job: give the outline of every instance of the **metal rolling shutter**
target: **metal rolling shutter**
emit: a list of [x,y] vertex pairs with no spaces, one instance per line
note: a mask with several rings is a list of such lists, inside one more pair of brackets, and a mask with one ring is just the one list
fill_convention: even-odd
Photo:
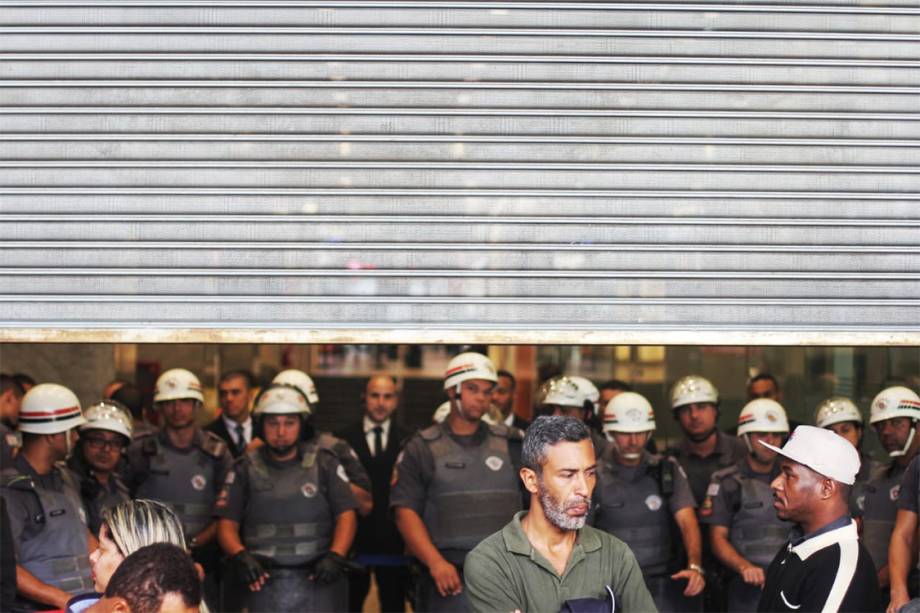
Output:
[[483,338],[501,342],[614,342],[916,344],[920,341],[920,11],[915,0],[885,0],[885,6],[836,1],[759,4],[624,3],[181,0],[0,0],[0,336],[5,339],[422,341]]

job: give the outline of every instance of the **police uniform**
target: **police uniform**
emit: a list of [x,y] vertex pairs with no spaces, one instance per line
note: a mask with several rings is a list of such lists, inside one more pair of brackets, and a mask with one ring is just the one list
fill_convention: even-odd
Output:
[[[489,425],[481,421],[477,431],[471,435],[461,436],[452,432],[446,423],[433,425],[419,432],[410,439],[395,465],[390,496],[390,508],[405,507],[417,513],[424,523],[433,543],[447,561],[457,566],[462,580],[462,570],[466,555],[483,539],[506,525],[517,511],[522,510],[522,493],[518,475],[522,435],[521,431],[502,425]],[[467,611],[469,607],[465,592],[455,596],[442,597],[426,569],[419,574],[416,588],[416,611]]]
[[[902,477],[898,501],[898,509],[911,512],[916,515],[920,515],[920,455],[917,455],[909,464]],[[908,576],[908,587],[910,595],[914,598],[920,597],[920,581],[918,581],[920,573],[920,561],[919,559],[916,568],[911,570]]]
[[670,574],[677,571],[678,558],[675,554],[682,549],[680,534],[673,517],[680,509],[697,507],[686,476],[674,459],[642,451],[638,466],[628,466],[617,462],[612,446],[608,446],[600,462],[597,485],[594,494],[595,506],[594,525],[617,537],[629,546],[636,558],[657,608],[662,611],[690,610],[699,606],[693,604],[694,600],[683,596],[684,583],[670,579]]
[[[775,463],[769,474],[754,472],[746,460],[714,473],[699,513],[701,523],[729,528],[728,540],[737,552],[748,561],[766,570],[777,553],[789,540],[796,528],[794,524],[779,519],[773,506],[773,497],[770,485],[779,473],[779,464]],[[732,571],[726,587],[728,611],[756,611],[761,592],[760,587],[745,583],[738,573]]]
[[319,448],[327,450],[334,454],[345,471],[350,483],[370,493],[373,489],[369,475],[360,460],[357,454],[348,442],[327,432],[320,432],[314,437]]
[[888,564],[888,546],[896,519],[901,482],[905,469],[896,462],[875,465],[868,480],[855,485],[857,512],[862,518],[862,541],[868,550],[877,568],[881,568]]
[[695,500],[704,500],[706,491],[713,473],[719,470],[733,465],[747,457],[748,452],[744,442],[740,439],[716,430],[717,442],[713,453],[704,458],[694,454],[690,449],[689,444],[686,440],[681,441],[677,446],[669,449],[667,454],[677,460],[686,473]]
[[[17,562],[42,582],[56,587],[73,595],[94,589],[88,554],[88,536],[85,512],[81,502],[77,478],[61,463],[56,463],[49,474],[38,475],[23,455],[15,457],[12,467],[3,470],[0,491],[6,502]],[[4,610],[30,611],[48,608],[18,595],[14,603],[3,603]]]
[[270,577],[260,591],[247,593],[249,611],[347,611],[347,581],[343,578],[330,585],[318,585],[308,580],[313,564],[329,551],[337,517],[342,513],[357,508],[345,471],[332,452],[313,442],[299,444],[299,453],[294,459],[282,462],[270,458],[266,446],[250,451],[240,458],[227,476],[215,508],[218,517],[239,523],[241,540],[247,550],[261,561]]
[[[211,523],[213,507],[226,475],[232,466],[232,458],[224,441],[212,433],[196,428],[190,446],[182,450],[174,447],[165,431],[135,439],[128,448],[132,488],[135,498],[147,498],[167,503],[181,519],[186,538],[192,539]],[[210,607],[218,602],[219,563],[220,555],[216,541],[193,549],[193,558],[204,567],[206,574],[204,590]]]
[[82,500],[87,513],[87,523],[92,534],[98,534],[102,521],[102,511],[117,504],[131,499],[129,488],[123,480],[118,467],[110,475],[106,484],[102,484],[93,473],[92,467],[75,452],[68,461],[68,466],[79,481]]

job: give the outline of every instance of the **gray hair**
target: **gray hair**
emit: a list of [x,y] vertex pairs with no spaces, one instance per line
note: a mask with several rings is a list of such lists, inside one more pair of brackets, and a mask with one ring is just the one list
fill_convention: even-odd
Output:
[[590,438],[590,432],[587,427],[582,421],[572,417],[556,416],[540,416],[527,429],[524,437],[521,460],[524,467],[532,469],[539,474],[546,460],[547,446],[553,446],[561,442],[579,442]]

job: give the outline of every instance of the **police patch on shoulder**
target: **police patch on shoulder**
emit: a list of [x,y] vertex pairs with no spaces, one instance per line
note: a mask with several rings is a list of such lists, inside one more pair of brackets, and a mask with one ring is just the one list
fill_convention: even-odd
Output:
[[318,490],[316,485],[312,483],[308,482],[301,487],[301,491],[304,496],[308,498],[312,498],[317,494]]
[[712,515],[713,509],[713,504],[712,500],[710,496],[706,496],[701,506],[699,511],[699,515],[705,517]]
[[207,484],[207,479],[201,474],[195,474],[191,479],[191,484],[193,488],[197,491],[203,491]]
[[718,495],[720,490],[720,485],[717,483],[710,483],[706,491],[706,497],[713,497]]
[[899,499],[900,489],[900,483],[892,487],[889,492],[890,499],[893,503]]
[[235,479],[235,474],[236,474],[234,470],[229,470],[225,477],[225,482],[224,480],[225,485],[231,485],[234,483]]
[[656,511],[660,509],[662,505],[662,499],[659,495],[653,494],[645,498],[645,503],[648,508],[652,511]]
[[349,483],[350,481],[346,472],[343,466],[339,465],[336,471],[336,473],[340,479],[346,483]]
[[492,471],[496,471],[500,470],[503,465],[503,460],[496,456],[489,456],[485,461],[486,466],[490,468]]

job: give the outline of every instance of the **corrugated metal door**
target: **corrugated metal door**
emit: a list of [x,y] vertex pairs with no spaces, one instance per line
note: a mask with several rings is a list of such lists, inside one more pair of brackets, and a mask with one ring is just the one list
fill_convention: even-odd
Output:
[[920,295],[920,11],[915,0],[886,0],[885,6],[844,2],[764,4],[195,0],[1,0],[0,5],[0,287],[0,324],[5,339],[174,339],[439,340],[480,335],[496,341],[613,342],[918,343]]

